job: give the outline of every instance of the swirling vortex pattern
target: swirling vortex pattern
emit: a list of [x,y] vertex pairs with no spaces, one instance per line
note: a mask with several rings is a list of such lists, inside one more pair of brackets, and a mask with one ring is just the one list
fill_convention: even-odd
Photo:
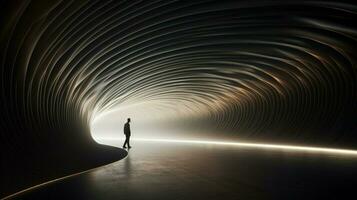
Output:
[[[356,5],[338,1],[173,1],[166,0],[138,1],[28,1],[18,2],[16,6],[4,4],[1,33],[1,118],[2,140],[15,146],[19,138],[28,137],[22,132],[36,132],[36,141],[43,142],[49,137],[43,130],[63,130],[78,126],[82,135],[89,135],[89,126],[96,117],[116,107],[146,103],[159,115],[160,122],[175,121],[189,127],[196,127],[217,130],[244,138],[331,143],[355,145],[356,91],[356,58],[357,46]],[[60,137],[76,137],[68,136],[62,132]]]

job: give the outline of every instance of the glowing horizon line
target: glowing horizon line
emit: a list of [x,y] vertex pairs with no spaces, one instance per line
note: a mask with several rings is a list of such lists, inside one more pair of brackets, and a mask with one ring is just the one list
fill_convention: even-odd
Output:
[[[347,149],[341,149],[324,147],[302,146],[289,145],[277,144],[253,143],[243,142],[233,142],[202,140],[195,140],[173,139],[161,139],[137,138],[133,138],[132,141],[136,141],[157,142],[178,143],[195,144],[211,144],[216,145],[235,146],[255,148],[263,149],[286,150],[305,152],[314,153],[325,153],[336,154],[353,155],[357,155],[357,150]],[[95,140],[122,140],[125,138],[102,137],[95,137]]]

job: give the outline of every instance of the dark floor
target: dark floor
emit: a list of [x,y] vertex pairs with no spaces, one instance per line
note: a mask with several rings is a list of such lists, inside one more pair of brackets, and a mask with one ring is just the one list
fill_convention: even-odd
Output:
[[[266,150],[250,148],[214,145],[162,143],[133,141],[133,147],[125,159],[91,172],[67,179],[39,188],[18,196],[17,199],[151,199],[155,200],[166,199],[255,199],[340,199],[346,195],[354,193],[357,182],[357,156],[332,155],[274,150]],[[120,146],[121,142],[112,141],[116,146]]]
[[59,145],[45,146],[45,145],[40,149],[32,148],[32,150],[22,151],[15,153],[7,153],[4,157],[1,151],[0,169],[0,199],[17,192],[33,186],[39,184],[59,178],[69,175],[84,171],[115,162],[122,159],[127,156],[127,151],[120,148],[116,148],[109,146],[94,144],[90,144],[84,143],[83,146],[70,146],[59,143]]

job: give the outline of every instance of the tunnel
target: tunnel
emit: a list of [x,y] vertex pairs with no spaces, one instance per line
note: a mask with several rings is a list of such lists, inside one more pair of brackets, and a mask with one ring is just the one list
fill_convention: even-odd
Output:
[[357,109],[357,24],[357,5],[344,1],[224,1],[207,0],[189,1],[138,1],[81,0],[75,1],[14,0],[1,2],[0,57],[0,81],[1,101],[0,105],[1,197],[5,196],[44,182],[120,160],[128,154],[122,149],[96,143],[96,138],[109,138],[122,137],[122,125],[129,116],[133,122],[133,132],[141,138],[221,140],[235,142],[239,141],[352,149],[357,149],[356,123]]

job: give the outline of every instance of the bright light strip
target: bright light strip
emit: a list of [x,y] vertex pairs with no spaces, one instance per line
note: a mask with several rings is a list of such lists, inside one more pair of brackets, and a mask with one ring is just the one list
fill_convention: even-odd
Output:
[[[217,141],[197,140],[190,140],[168,139],[156,139],[138,138],[134,138],[131,140],[136,141],[156,142],[175,143],[200,144],[224,145],[229,146],[236,146],[243,147],[256,148],[274,150],[283,150],[296,151],[316,153],[340,154],[347,155],[356,155],[357,157],[357,150],[340,149],[328,148],[313,147],[303,146],[294,146],[288,145],[270,144],[254,143],[232,142]],[[98,140],[123,140],[120,138],[109,138],[105,137],[107,138],[95,138]]]

